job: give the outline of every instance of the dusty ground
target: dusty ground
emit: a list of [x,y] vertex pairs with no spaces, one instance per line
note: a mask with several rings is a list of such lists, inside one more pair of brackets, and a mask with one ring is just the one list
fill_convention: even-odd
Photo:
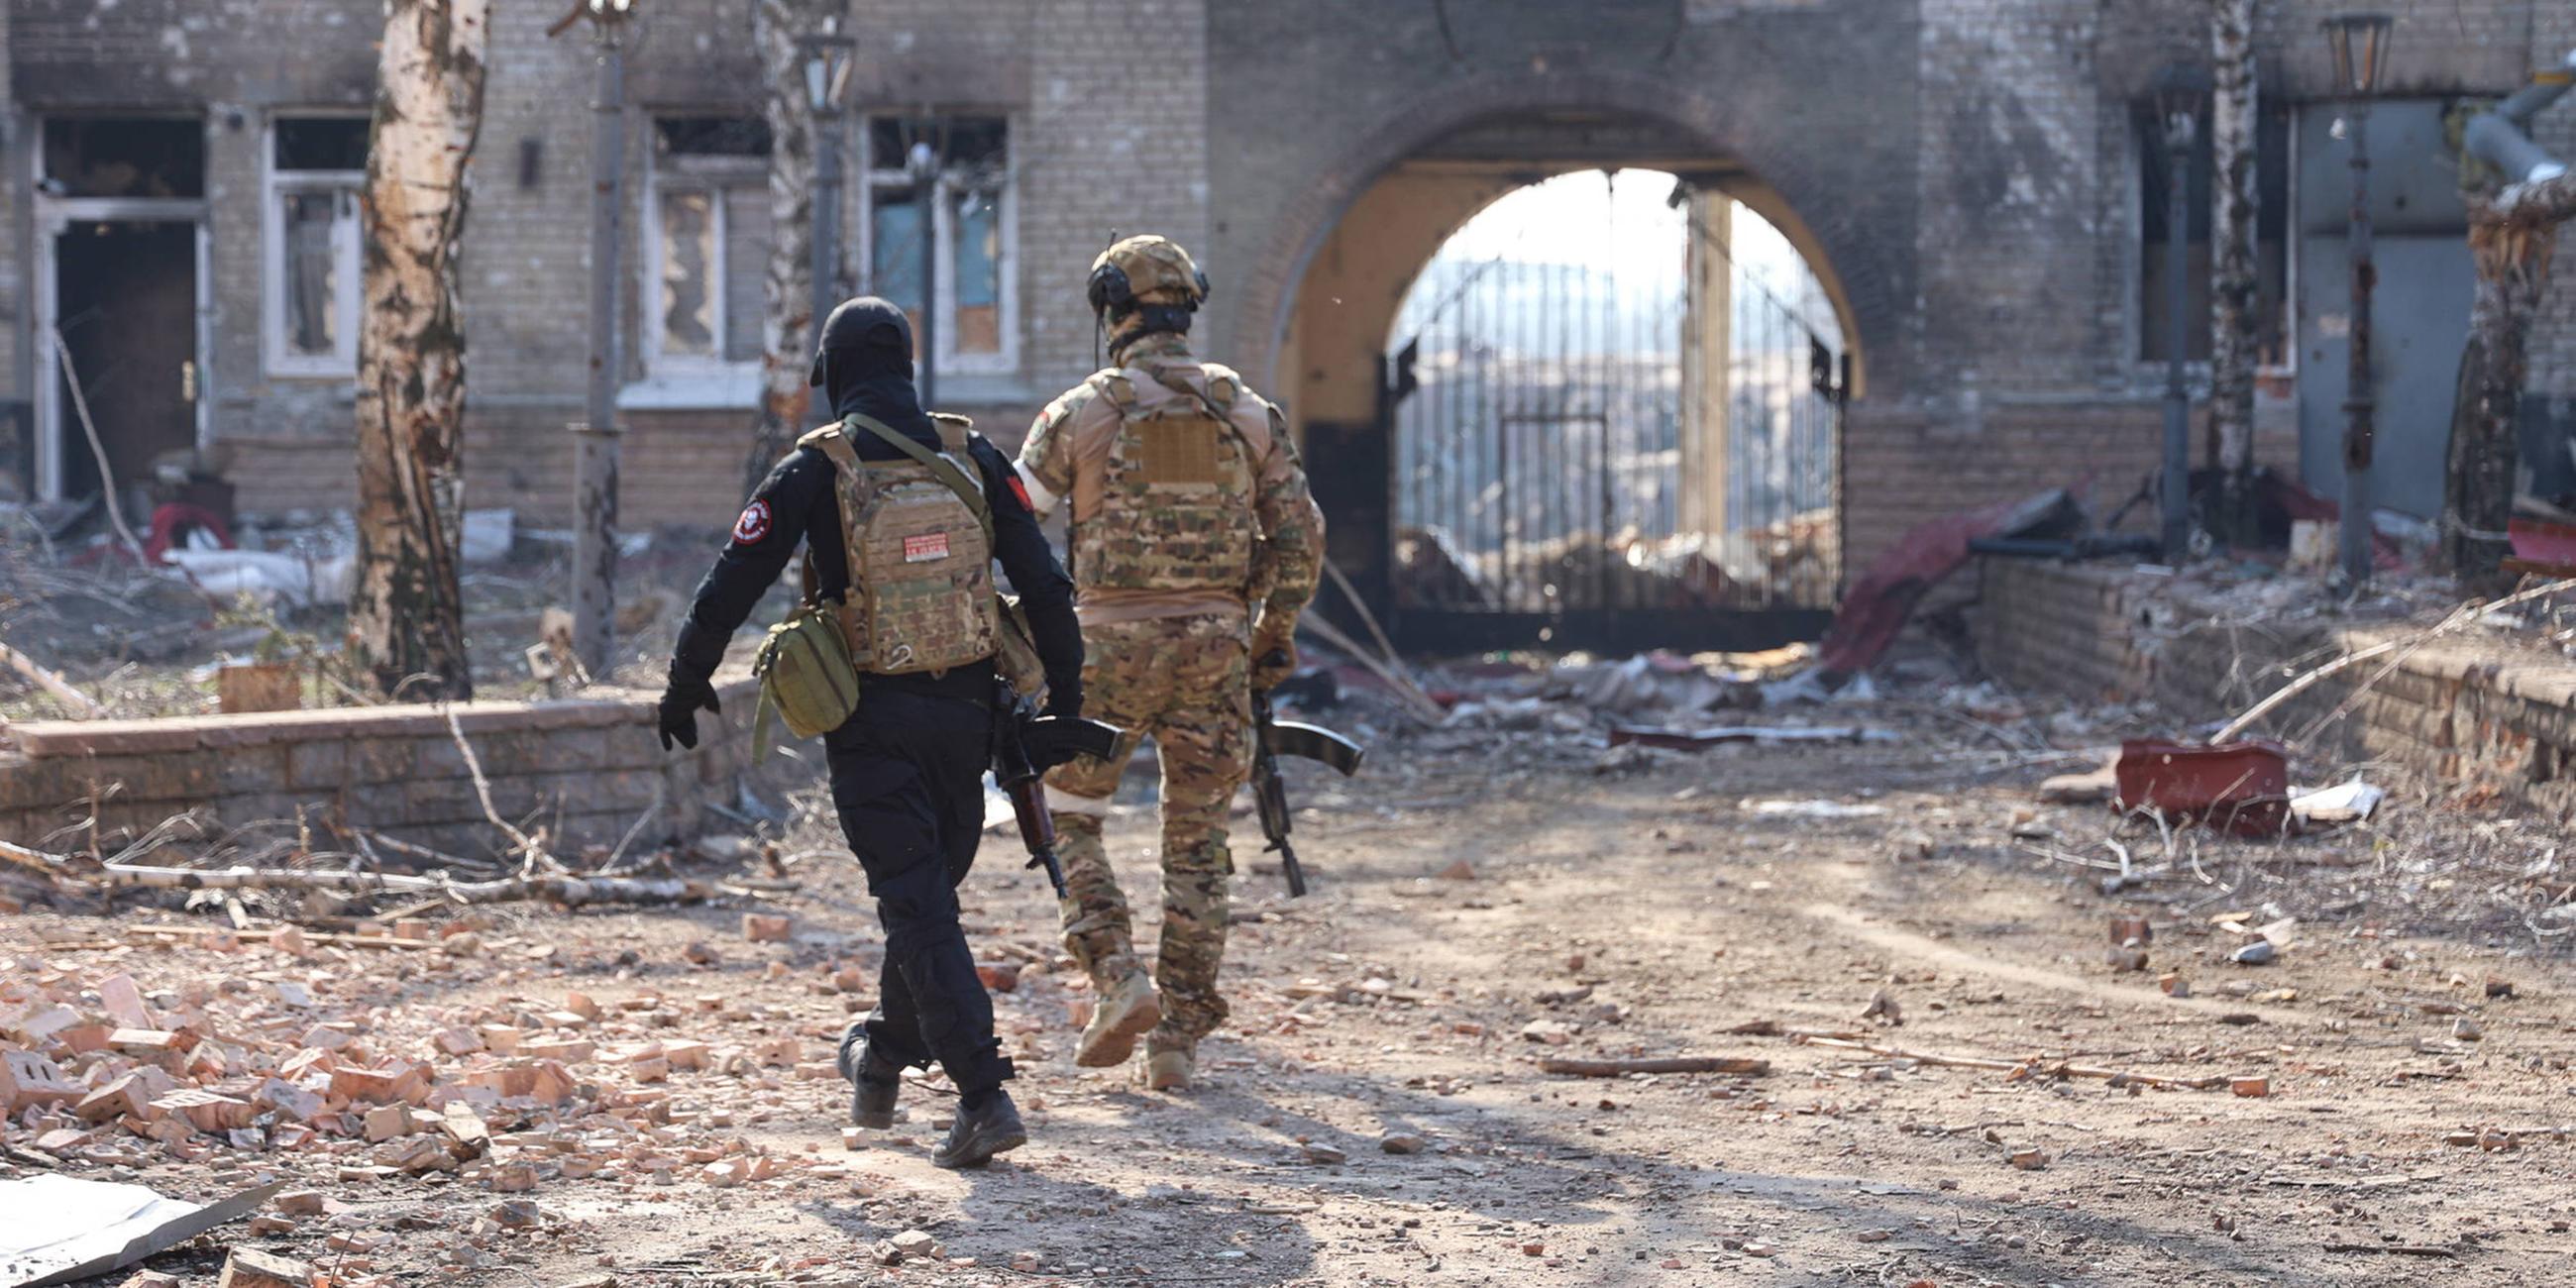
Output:
[[[2234,966],[2225,912],[2268,922],[2249,861],[2287,895],[2316,862],[2377,862],[2386,837],[2366,828],[2280,850],[2210,846],[2205,871],[2112,900],[2091,885],[2099,874],[2016,850],[2005,833],[2043,769],[1935,743],[1612,758],[1562,739],[1452,730],[1380,743],[1371,771],[1346,786],[1301,776],[1301,837],[1318,889],[1291,904],[1266,860],[1248,859],[1230,968],[1235,1025],[1203,1049],[1206,1087],[1170,1097],[1070,1064],[1074,976],[1050,965],[1049,900],[997,836],[969,887],[970,929],[988,959],[1039,959],[998,1005],[1034,1141],[985,1173],[945,1174],[926,1161],[948,1100],[916,1087],[898,1131],[844,1152],[841,1085],[769,1072],[672,1074],[675,1120],[731,1110],[730,1137],[806,1166],[741,1188],[547,1176],[534,1192],[544,1229],[482,1238],[502,1262],[472,1270],[440,1265],[502,1197],[462,1179],[339,1182],[331,1160],[289,1152],[135,1170],[170,1191],[206,1198],[279,1168],[346,1202],[349,1212],[251,1243],[411,1283],[567,1284],[606,1272],[623,1284],[782,1282],[1278,1284],[2576,1284],[2576,1138],[2512,1134],[2576,1120],[2576,965],[2526,935],[2402,937],[2353,907],[2305,923],[2277,965]],[[27,970],[132,971],[148,991],[206,977],[312,981],[325,1011],[387,1004],[435,1023],[582,990],[609,1006],[646,994],[715,1000],[675,1030],[714,1043],[790,1034],[817,1060],[856,999],[833,989],[835,967],[875,962],[864,896],[837,861],[804,861],[793,944],[745,943],[739,902],[685,911],[536,913],[489,926],[484,955],[34,947],[37,938],[105,943],[113,924],[40,911],[0,920]],[[1604,1081],[1542,1075],[1541,1055],[1761,1056],[1768,1076],[1681,1075]],[[1729,1029],[1767,1019],[1933,1054],[2036,1062],[2028,1072],[1938,1066]],[[2269,1096],[2119,1086],[2046,1073],[2065,1061],[2173,1077],[2264,1076]],[[2152,967],[2118,974],[2104,961],[2107,919],[2127,909],[2153,918]],[[1125,809],[1114,836],[1131,892],[1151,889],[1147,816]],[[946,1257],[884,1269],[868,1255],[878,1240],[915,1228],[937,1237]],[[1886,812],[1826,820],[1759,813],[1754,800],[1856,803]],[[2095,808],[2042,808],[2066,848],[2108,830]],[[329,1234],[375,1228],[392,1239],[354,1260],[325,1246]],[[202,1248],[161,1260],[207,1283],[220,1254]],[[1856,1018],[1879,992],[1899,1005],[1901,1028]],[[1564,1025],[1562,1047],[1524,1037],[1533,1020]],[[682,960],[692,939],[721,950],[714,967]],[[1420,1153],[1385,1153],[1388,1136],[1420,1137]],[[2445,1142],[2487,1128],[2487,1148]]]

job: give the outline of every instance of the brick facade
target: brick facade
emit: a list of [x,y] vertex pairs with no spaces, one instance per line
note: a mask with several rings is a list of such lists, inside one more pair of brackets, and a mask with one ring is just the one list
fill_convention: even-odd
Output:
[[[487,819],[444,712],[424,705],[148,720],[20,723],[11,727],[16,750],[0,752],[0,834],[35,845],[94,809],[100,843],[109,849],[192,807],[213,830],[296,817],[373,830],[459,856],[482,857],[507,843]],[[736,777],[749,770],[757,686],[742,679],[721,688],[724,715],[701,717],[702,740],[696,751],[666,754],[657,743],[651,698],[644,693],[555,703],[478,702],[457,708],[457,720],[490,786],[496,811],[516,825],[536,815],[560,849],[615,843],[643,820],[638,836],[648,842],[697,834],[707,800],[732,801]],[[92,839],[85,830],[48,848],[85,847]]]
[[[2023,560],[1985,559],[1977,570],[1981,585],[1973,626],[1979,657],[1988,669],[2008,683],[2092,702],[2146,702],[2176,733],[2241,713],[2306,666],[2392,638],[2398,631],[2342,628],[2327,619],[2281,620],[2176,589],[2168,578]],[[2576,781],[2566,771],[2576,760],[2576,670],[2542,652],[2514,656],[2474,634],[2409,647],[2326,678],[2267,715],[2250,733],[2289,738],[2311,783],[2352,764],[2382,762],[2452,789],[2485,787],[2565,821],[2576,817]]]
[[[1016,370],[943,380],[944,400],[1011,444],[1039,404],[1094,365],[1082,273],[1111,232],[1166,231],[1196,248],[1217,283],[1202,346],[1279,394],[1296,392],[1290,324],[1309,262],[1358,195],[1391,166],[1454,131],[1537,109],[1648,117],[1754,177],[1796,217],[1846,309],[1867,385],[1847,427],[1845,502],[1854,567],[1915,519],[2098,472],[2106,507],[2135,483],[2154,451],[2158,373],[2137,361],[2138,164],[2131,109],[2163,61],[2207,55],[2198,0],[1608,0],[1593,4],[1388,5],[1375,0],[851,0],[859,111],[955,110],[1007,115],[1014,177],[1010,271],[1018,302]],[[329,508],[348,498],[347,382],[269,376],[261,358],[261,150],[278,111],[367,106],[377,7],[368,0],[17,0],[0,20],[0,94],[28,124],[47,113],[156,111],[202,116],[209,146],[206,394],[213,455],[253,510]],[[498,5],[466,265],[470,504],[516,506],[536,522],[561,523],[585,345],[588,38],[543,36],[557,8]],[[2401,0],[2392,90],[2417,97],[2500,92],[2576,43],[2576,13],[2537,0]],[[753,114],[752,0],[654,6],[630,73],[630,181],[639,198],[652,114]],[[722,520],[750,415],[748,404],[631,408],[624,475],[628,526]],[[2324,93],[2323,0],[2266,5],[2262,92],[2282,102]],[[2533,390],[2576,398],[2576,253],[2564,254],[2532,354]],[[27,397],[28,242],[0,237],[0,311],[17,343],[0,346],[0,399]],[[2282,383],[2266,398],[2267,460],[2294,462],[2295,410]],[[640,242],[627,247],[628,376],[636,374]],[[29,217],[21,163],[0,172],[0,200],[14,229]],[[2544,142],[2576,154],[2576,105],[2546,117]],[[861,219],[854,180],[842,226]]]

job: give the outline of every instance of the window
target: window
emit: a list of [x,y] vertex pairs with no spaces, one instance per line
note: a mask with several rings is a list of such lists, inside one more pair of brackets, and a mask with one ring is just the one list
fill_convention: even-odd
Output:
[[361,305],[359,201],[364,182],[370,123],[364,117],[286,117],[272,121],[264,200],[264,346],[268,371],[281,376],[349,377],[355,373],[358,320]]
[[929,230],[937,315],[932,344],[940,371],[1008,373],[1016,365],[1015,247],[1006,119],[994,116],[961,115],[941,117],[873,117],[864,132],[862,237],[867,290],[904,307],[919,330],[923,259],[923,197],[905,164],[916,144],[926,144],[940,160]]
[[44,123],[41,143],[43,188],[47,195],[68,198],[194,199],[205,196],[205,125],[192,117],[49,117]]
[[[2256,151],[2256,353],[2260,368],[2289,366],[2292,356],[2286,322],[2292,157],[2289,107],[2266,96],[2258,108]],[[2170,251],[2167,213],[2170,176],[2163,140],[2164,125],[2152,105],[2142,105],[2134,114],[2139,172],[2141,242],[2137,276],[2140,360],[2161,363],[2167,360],[2168,290],[2165,274]],[[2205,109],[2194,136],[2188,174],[2186,257],[2187,360],[2204,363],[2211,355],[2211,224],[2214,214],[2212,143]]]
[[766,123],[756,118],[683,117],[657,120],[652,169],[648,184],[645,259],[645,361],[651,373],[727,370],[755,363],[762,357],[765,283],[771,225],[767,170],[771,142]]

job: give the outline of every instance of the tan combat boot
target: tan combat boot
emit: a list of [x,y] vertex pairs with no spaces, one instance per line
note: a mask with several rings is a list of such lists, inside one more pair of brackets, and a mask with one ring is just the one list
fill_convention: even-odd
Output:
[[1114,1067],[1129,1060],[1138,1039],[1158,1025],[1163,1014],[1159,994],[1145,970],[1130,957],[1106,962],[1095,982],[1098,999],[1093,1016],[1078,1043],[1074,1062],[1081,1067]]
[[1195,1069],[1194,1048],[1184,1048],[1149,1051],[1145,1068],[1145,1084],[1150,1091],[1188,1091],[1193,1083]]

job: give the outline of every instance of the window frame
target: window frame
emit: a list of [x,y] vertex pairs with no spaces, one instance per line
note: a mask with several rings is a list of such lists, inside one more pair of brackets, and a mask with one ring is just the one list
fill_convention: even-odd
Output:
[[[2130,163],[2127,170],[2128,209],[2125,283],[2127,323],[2122,343],[2136,371],[2160,381],[2169,359],[2147,356],[2147,291],[2162,286],[2144,281],[2146,258],[2150,250],[2148,166],[2160,163],[2160,148],[2145,131],[2155,122],[2152,101],[2130,107]],[[2268,93],[2258,98],[2258,167],[2261,162],[2259,113],[2276,109],[2284,112],[2286,133],[2279,164],[2285,168],[2283,206],[2286,223],[2279,242],[2283,259],[2280,361],[2267,361],[2258,352],[2251,373],[2259,380],[2294,380],[2299,372],[2298,310],[2300,265],[2297,224],[2301,195],[2302,146],[2299,126],[2302,114],[2318,105],[2306,100],[2277,100]],[[2197,122],[2194,148],[2209,148],[2210,108],[2203,104]],[[2208,358],[2186,357],[2185,368],[2206,380],[2212,364]],[[2259,233],[2260,209],[2258,204],[2257,271],[2260,275],[2263,239]],[[2195,286],[2205,304],[2210,283],[2205,280]],[[2215,219],[2214,203],[2208,217]]]
[[[262,366],[268,376],[295,379],[356,380],[358,362],[358,334],[363,318],[363,215],[366,181],[365,170],[280,170],[276,163],[279,125],[295,120],[367,120],[366,113],[341,110],[288,110],[271,113],[263,131],[261,163],[261,230]],[[344,202],[335,203],[332,242],[336,279],[332,306],[340,322],[334,351],[330,356],[297,352],[288,339],[284,197],[299,193],[344,194]]]
[[[932,236],[951,251],[936,258],[932,286],[940,305],[931,354],[940,375],[1016,375],[1020,362],[1019,257],[1017,227],[1019,171],[1013,139],[1019,132],[1019,120],[1007,111],[958,108],[937,113],[941,117],[982,117],[1002,122],[1003,144],[998,184],[993,185],[997,234],[997,346],[992,352],[962,353],[955,347],[959,331],[956,280],[957,200],[977,188],[958,167],[943,168],[932,218]],[[874,124],[919,120],[917,113],[870,112],[860,114],[855,132],[859,150],[855,249],[863,291],[876,294],[873,214],[879,191],[911,194],[916,187],[897,157],[889,168],[874,155]]]
[[[728,359],[723,354],[731,320],[727,286],[731,272],[727,190],[749,187],[766,203],[768,158],[703,154],[649,155],[643,192],[640,247],[641,303],[639,348],[645,379],[676,377],[736,377],[759,372],[763,359],[758,353],[742,359]],[[668,301],[662,274],[664,239],[661,201],[667,192],[708,192],[714,262],[710,267],[710,329],[714,352],[703,355],[674,352],[664,349],[664,316]],[[755,267],[765,276],[766,262]]]

